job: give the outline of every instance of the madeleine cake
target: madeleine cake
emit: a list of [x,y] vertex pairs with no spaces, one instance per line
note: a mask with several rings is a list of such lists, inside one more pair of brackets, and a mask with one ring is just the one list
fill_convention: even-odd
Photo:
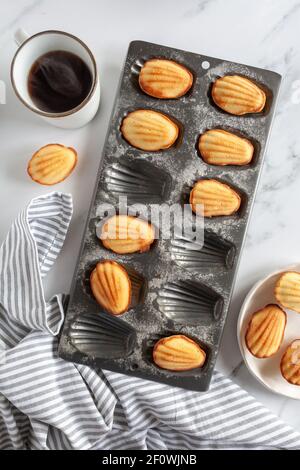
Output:
[[298,339],[292,342],[288,347],[285,352],[281,360],[280,368],[283,377],[291,384],[299,386],[300,384],[300,340]]
[[109,260],[105,260],[98,263],[90,275],[90,285],[94,296],[98,303],[108,312],[114,315],[120,315],[138,304],[142,284],[142,280],[136,275],[131,275],[132,273],[117,262]]
[[183,335],[174,335],[160,339],[155,345],[153,351],[153,361],[160,368],[172,371],[184,371],[202,367],[205,363],[206,355],[205,351],[193,340]]
[[264,109],[266,101],[266,95],[263,90],[252,81],[244,77],[236,75],[227,75],[216,80],[213,85],[212,90],[212,98],[216,105],[228,113],[235,115],[243,115],[249,113],[259,113]]
[[194,213],[207,217],[231,215],[239,210],[241,203],[241,197],[235,190],[226,184],[213,179],[203,179],[196,182],[190,194],[190,204]]
[[248,139],[240,137],[233,133],[220,129],[213,129],[205,132],[200,136],[198,146],[201,156],[206,163],[213,165],[218,165],[222,166],[229,165],[246,165],[250,163],[253,157],[254,151],[253,144]]
[[279,349],[283,340],[286,323],[286,313],[278,306],[274,304],[269,304],[253,314],[250,320],[246,334],[245,339],[248,350],[257,358],[267,358],[273,356]]
[[75,167],[77,162],[77,152],[72,148],[57,144],[50,144],[41,148],[34,154],[29,162],[27,170],[30,177],[35,181],[43,185],[53,185],[65,180]]
[[140,109],[129,113],[123,120],[121,127],[121,132],[126,141],[134,147],[147,151],[157,151],[169,148],[174,144],[178,137],[179,133],[179,129],[178,125],[165,115],[156,111]]
[[290,271],[282,274],[277,281],[275,287],[275,296],[277,300],[282,306],[300,313],[300,273]]
[[153,226],[149,223],[137,217],[122,215],[117,215],[110,218],[103,226],[101,231],[100,238],[105,248],[119,254],[125,254],[138,252],[142,253],[148,251],[155,239],[155,231]]
[[169,99],[182,97],[191,87],[193,83],[193,75],[186,67],[172,60],[160,59],[157,58],[146,61],[139,74],[139,84],[142,90],[147,94],[153,97],[161,99]]

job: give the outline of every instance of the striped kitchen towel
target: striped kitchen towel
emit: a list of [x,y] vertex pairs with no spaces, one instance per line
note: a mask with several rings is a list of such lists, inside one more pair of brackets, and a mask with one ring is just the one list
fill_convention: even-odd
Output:
[[233,382],[216,372],[209,391],[205,393],[191,392],[107,371],[93,370],[86,366],[68,363],[57,356],[57,338],[64,316],[64,296],[60,294],[46,301],[43,289],[43,280],[59,253],[64,242],[72,212],[72,201],[69,195],[56,192],[34,199],[17,218],[0,250],[0,449],[148,449],[154,450],[177,449],[300,449],[300,435],[284,423]]

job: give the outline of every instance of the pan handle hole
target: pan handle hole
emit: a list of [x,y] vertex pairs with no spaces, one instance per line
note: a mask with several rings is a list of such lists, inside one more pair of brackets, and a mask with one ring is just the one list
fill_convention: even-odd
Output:
[[204,70],[208,70],[210,66],[210,63],[207,61],[203,61],[201,65]]

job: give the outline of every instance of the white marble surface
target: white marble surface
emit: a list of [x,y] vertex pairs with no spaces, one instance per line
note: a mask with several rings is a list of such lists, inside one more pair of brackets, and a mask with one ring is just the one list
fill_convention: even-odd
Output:
[[[236,381],[289,423],[300,431],[300,403],[270,393],[251,377],[242,362],[236,339],[236,321],[240,305],[245,295],[254,282],[269,272],[300,261],[300,222],[299,218],[300,178],[300,135],[299,131],[300,113],[300,81],[300,43],[299,38],[300,0],[207,0],[85,0],[16,0],[9,2],[1,1],[0,30],[0,79],[6,83],[6,104],[0,104],[0,239],[3,239],[17,213],[32,197],[50,191],[30,181],[26,173],[27,162],[32,153],[41,146],[51,142],[59,142],[76,147],[80,156],[77,169],[67,181],[57,186],[58,190],[72,192],[75,210],[70,232],[61,256],[47,280],[47,294],[69,290],[87,212],[121,69],[129,42],[134,39],[141,39],[256,66],[268,68],[283,74],[284,80],[263,173],[236,282],[232,307],[227,323],[218,362],[218,369],[234,377]],[[15,50],[13,34],[20,25],[31,34],[46,29],[62,29],[78,35],[92,48],[98,62],[102,89],[101,109],[93,122],[84,129],[76,131],[63,131],[48,126],[23,107],[14,96],[9,80],[10,63]]]

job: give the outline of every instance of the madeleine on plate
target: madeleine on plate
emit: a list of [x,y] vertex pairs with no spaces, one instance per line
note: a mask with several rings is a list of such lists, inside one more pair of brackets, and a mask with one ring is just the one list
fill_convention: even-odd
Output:
[[142,253],[148,251],[155,239],[155,228],[148,222],[136,217],[124,215],[115,215],[107,220],[107,221],[103,226],[99,237],[103,243],[104,247],[118,254],[126,254],[138,252]]
[[179,133],[179,128],[177,124],[164,114],[156,111],[141,109],[128,113],[128,115],[123,119],[121,127],[121,132],[126,141],[134,147],[146,151],[157,151],[169,148],[174,144],[178,137]]
[[190,194],[190,198],[189,202],[194,213],[207,217],[231,215],[235,213],[239,210],[241,203],[241,196],[232,188],[226,184],[213,179],[203,179],[196,182]]
[[250,320],[246,334],[245,339],[248,350],[257,358],[267,358],[273,356],[279,349],[283,340],[286,323],[286,313],[278,306],[274,304],[269,304],[253,314]]
[[212,98],[216,105],[228,113],[235,115],[243,115],[249,113],[259,113],[264,109],[266,101],[266,95],[262,89],[249,79],[238,75],[227,75],[216,80],[213,85],[212,90]]
[[142,90],[147,94],[153,97],[161,99],[172,99],[181,97],[186,94],[193,84],[193,75],[186,67],[172,60],[160,59],[157,58],[146,61],[141,70],[139,76],[139,84]]
[[30,177],[35,181],[43,185],[53,185],[65,180],[75,167],[77,162],[77,152],[72,148],[57,144],[49,144],[39,149],[35,154],[34,154],[29,162],[27,170]]
[[253,158],[254,150],[253,144],[248,139],[240,137],[233,133],[220,129],[212,129],[205,132],[200,136],[198,146],[201,156],[206,163],[213,165],[218,165],[222,166],[229,165],[238,165],[240,166],[249,164]]
[[276,283],[274,292],[277,300],[282,306],[300,313],[300,273],[290,271],[292,272],[286,272],[280,275],[280,276]]
[[90,285],[94,296],[98,303],[108,312],[114,315],[120,315],[138,304],[142,285],[142,279],[138,276],[115,261],[105,260],[98,263],[90,275]]
[[280,368],[283,377],[291,384],[299,386],[300,384],[300,340],[298,339],[292,342],[288,347],[285,352],[281,360]]
[[172,371],[184,371],[202,367],[204,365],[206,358],[206,353],[195,341],[183,335],[174,335],[160,339],[155,345],[153,351],[153,361],[160,368]]

